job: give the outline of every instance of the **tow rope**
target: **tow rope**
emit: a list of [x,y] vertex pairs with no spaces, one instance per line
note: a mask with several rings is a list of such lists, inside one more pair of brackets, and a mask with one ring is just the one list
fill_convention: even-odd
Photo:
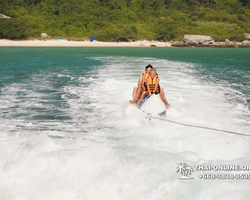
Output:
[[200,126],[187,124],[174,121],[165,119],[158,117],[153,117],[151,118],[156,119],[171,122],[169,123],[174,123],[180,125],[192,127],[198,128],[211,130],[216,131],[227,133],[231,134],[244,136],[249,137],[250,137],[250,135],[248,134],[239,133],[230,131],[222,130],[213,128]]

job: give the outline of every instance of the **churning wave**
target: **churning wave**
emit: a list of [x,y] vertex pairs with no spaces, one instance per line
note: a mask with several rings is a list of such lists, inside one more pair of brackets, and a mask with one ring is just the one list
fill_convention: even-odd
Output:
[[160,84],[165,90],[166,96],[172,107],[168,112],[166,118],[180,122],[199,125],[245,133],[249,133],[250,124],[249,120],[250,112],[246,103],[246,95],[232,87],[232,83],[218,80],[207,79],[199,75],[200,66],[191,63],[175,62],[167,60],[148,58],[114,57],[90,57],[104,62],[102,66],[95,66],[84,74],[53,70],[30,75],[29,79],[7,85],[1,89],[0,98],[1,119],[0,130],[1,153],[0,160],[0,199],[10,200],[15,199],[110,199],[144,199],[155,200],[166,199],[188,199],[192,200],[209,199],[247,199],[250,193],[247,180],[232,180],[228,181],[218,180],[199,180],[197,173],[192,174],[196,179],[187,182],[179,180],[175,169],[179,164],[184,162],[190,165],[207,164],[225,164],[244,165],[249,164],[249,153],[250,139],[213,131],[185,127],[154,119],[148,120],[137,112],[128,117],[124,116],[120,108],[122,104],[132,98],[132,89],[136,86],[139,75],[144,71],[144,67],[150,63],[156,68],[160,78]]

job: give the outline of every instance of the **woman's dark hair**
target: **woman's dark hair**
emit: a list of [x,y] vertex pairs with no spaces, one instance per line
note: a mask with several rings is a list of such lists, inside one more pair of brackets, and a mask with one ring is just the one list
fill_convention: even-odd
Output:
[[148,68],[152,68],[153,70],[153,66],[150,64],[146,66],[145,69],[146,71]]

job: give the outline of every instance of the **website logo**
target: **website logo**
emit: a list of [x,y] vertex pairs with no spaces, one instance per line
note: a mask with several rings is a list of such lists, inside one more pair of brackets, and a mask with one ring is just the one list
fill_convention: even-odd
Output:
[[191,177],[191,173],[194,172],[194,169],[185,163],[179,163],[181,164],[177,167],[177,171],[176,172],[181,174],[182,175],[178,178],[181,180],[190,180],[195,178]]

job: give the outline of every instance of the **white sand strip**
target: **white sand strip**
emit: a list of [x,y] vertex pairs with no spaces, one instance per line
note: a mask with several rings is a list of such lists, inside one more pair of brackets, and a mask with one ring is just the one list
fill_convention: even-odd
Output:
[[3,47],[148,47],[152,46],[161,47],[170,47],[172,43],[168,42],[150,41],[143,40],[141,41],[131,42],[106,42],[92,41],[94,42],[86,41],[68,41],[64,39],[52,40],[22,40],[18,41],[16,40],[12,40],[0,39],[0,46]]

